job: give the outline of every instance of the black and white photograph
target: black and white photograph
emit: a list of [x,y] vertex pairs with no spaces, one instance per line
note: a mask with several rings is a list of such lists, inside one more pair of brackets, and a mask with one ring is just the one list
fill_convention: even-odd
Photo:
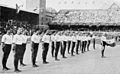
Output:
[[120,0],[0,0],[0,74],[120,74]]

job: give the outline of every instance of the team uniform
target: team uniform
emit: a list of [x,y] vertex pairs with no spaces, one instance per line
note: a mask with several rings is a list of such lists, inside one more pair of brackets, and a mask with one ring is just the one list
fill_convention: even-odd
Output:
[[88,35],[87,47],[87,51],[89,51],[89,48],[91,41],[92,38],[89,36]]
[[38,51],[39,44],[41,39],[41,36],[39,35],[33,34],[31,38],[32,44],[32,50],[31,48],[32,54],[32,61],[33,67],[37,67],[37,65],[35,64]]
[[76,41],[77,41],[75,36],[71,36],[72,46],[71,52],[71,56],[75,56],[72,54],[74,53],[74,49],[76,45]]
[[55,56],[54,51],[56,47],[55,46],[56,42],[55,39],[55,35],[53,35],[55,34],[51,35],[51,53],[53,58]]
[[23,41],[22,45],[23,49],[22,48],[23,52],[22,50],[22,56],[20,60],[20,64],[24,66],[26,65],[23,63],[23,59],[25,51],[26,51],[26,47],[27,41],[29,37],[26,35],[21,35],[22,39],[23,37]]
[[42,38],[43,46],[43,50],[42,54],[43,62],[44,64],[48,63],[46,60],[49,47],[50,41],[51,43],[50,35],[46,35],[46,33]]
[[79,49],[82,50],[80,49],[81,45],[81,40],[79,35],[78,34],[76,38],[77,40],[76,50],[76,54],[80,54],[78,52]]
[[12,40],[12,36],[7,34],[6,34],[2,36],[2,38],[1,42],[4,44],[2,48],[3,52],[2,64],[3,68],[4,69],[9,70],[9,67],[8,69],[6,65],[7,61],[7,60],[9,56],[11,49]]
[[55,60],[58,60],[58,54],[60,47],[60,42],[61,40],[59,35],[57,33],[55,36],[56,43],[55,54]]
[[82,44],[82,48],[81,52],[84,53],[86,48],[86,37],[85,36],[81,36]]
[[20,71],[18,68],[18,63],[22,57],[22,51],[23,51],[22,47],[23,39],[21,35],[17,34],[15,36],[14,34],[13,40],[13,44],[15,44],[14,48],[13,48],[15,52],[14,59],[14,63],[15,71]]
[[70,50],[71,44],[71,38],[72,37],[68,36],[68,54],[70,54]]
[[62,38],[63,47],[61,51],[62,55],[63,58],[67,58],[65,57],[65,53],[67,45],[67,36],[63,35]]

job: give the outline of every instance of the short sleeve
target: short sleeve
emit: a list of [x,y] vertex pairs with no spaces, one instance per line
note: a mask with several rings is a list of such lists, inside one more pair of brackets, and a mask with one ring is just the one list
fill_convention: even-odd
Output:
[[5,42],[6,37],[5,36],[4,34],[1,41],[1,42]]
[[31,36],[31,41],[34,41],[34,35]]

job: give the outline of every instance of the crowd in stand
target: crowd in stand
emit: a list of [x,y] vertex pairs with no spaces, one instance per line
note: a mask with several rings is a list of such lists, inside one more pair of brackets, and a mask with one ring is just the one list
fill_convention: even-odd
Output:
[[7,21],[1,21],[0,24],[0,35],[6,33],[7,29],[9,28],[14,32],[12,33],[16,33],[16,32],[18,28],[18,27],[22,27],[26,29],[28,31],[30,31],[32,28],[33,24],[28,24],[27,22],[23,21],[9,20]]

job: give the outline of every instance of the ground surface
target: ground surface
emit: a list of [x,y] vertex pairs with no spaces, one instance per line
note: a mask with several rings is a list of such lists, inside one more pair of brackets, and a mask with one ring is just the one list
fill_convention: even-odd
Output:
[[[65,59],[63,59],[60,55],[59,53],[59,57],[60,61],[54,61],[54,58],[51,57],[50,50],[49,50],[48,54],[48,58],[49,64],[42,64],[41,54],[42,50],[41,47],[39,50],[37,60],[37,65],[38,63],[39,67],[35,68],[32,67],[31,60],[31,56],[30,45],[27,45],[27,48],[24,59],[24,63],[25,63],[28,65],[24,67],[19,66],[19,67],[22,71],[22,72],[18,74],[120,74],[120,45],[117,45],[117,46],[113,48],[111,47],[107,47],[105,53],[105,54],[107,58],[101,58],[100,49],[100,45],[96,45],[96,50],[93,50],[92,45],[90,47],[91,51],[87,52],[86,53],[73,56],[73,57],[68,54],[66,54],[67,58]],[[10,69],[11,67],[11,70],[9,71],[2,71],[2,69],[1,60],[0,63],[0,74],[17,74],[14,72],[13,61],[13,52],[11,51],[8,61],[8,64],[7,64]],[[2,52],[0,48],[0,60],[2,59]]]

